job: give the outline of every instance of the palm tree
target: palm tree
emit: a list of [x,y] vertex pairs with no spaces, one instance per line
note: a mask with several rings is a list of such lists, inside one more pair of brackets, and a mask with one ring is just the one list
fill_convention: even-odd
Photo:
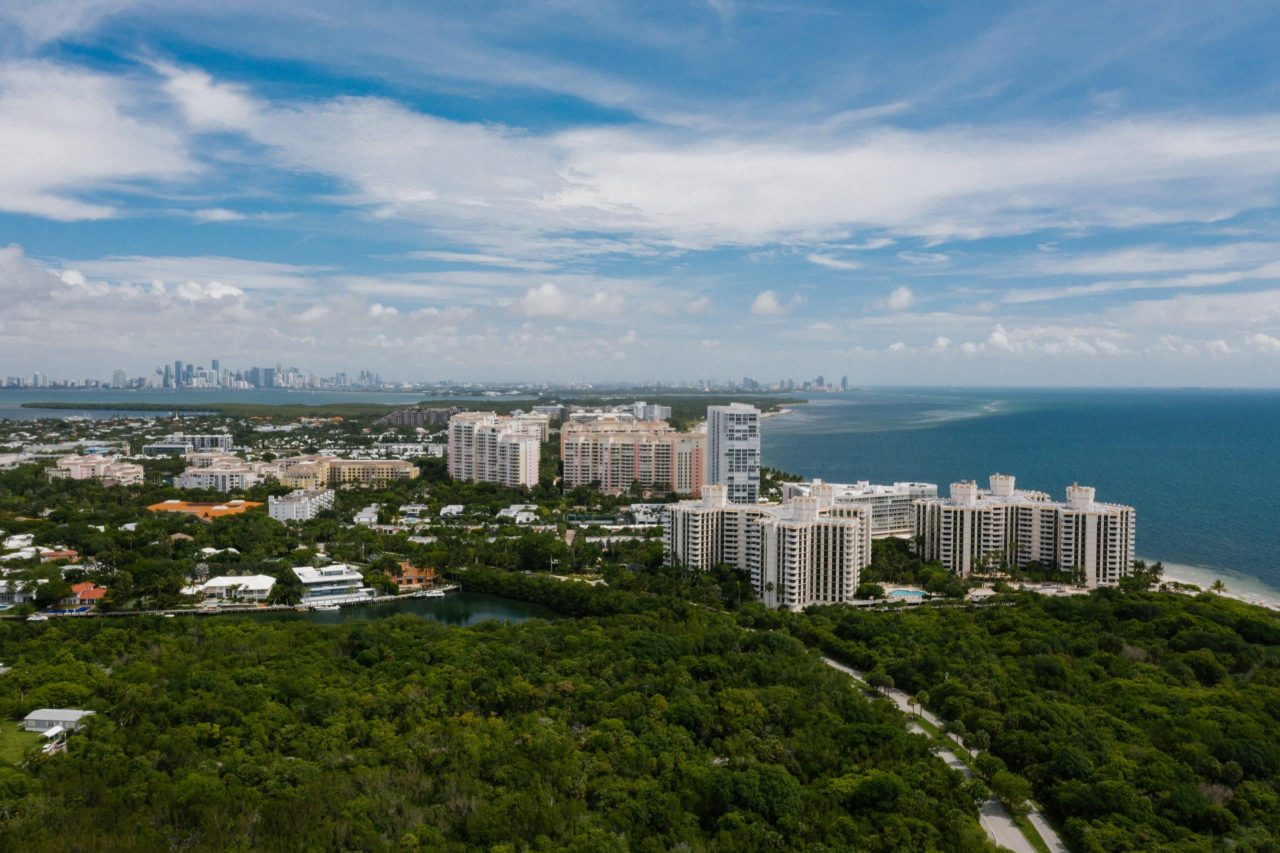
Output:
[[1215,593],[1221,595],[1227,588],[1225,583],[1220,579],[1216,579],[1210,586],[1210,590]]

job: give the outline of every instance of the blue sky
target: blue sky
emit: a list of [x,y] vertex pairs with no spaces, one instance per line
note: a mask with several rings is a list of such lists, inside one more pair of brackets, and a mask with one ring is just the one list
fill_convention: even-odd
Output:
[[104,375],[117,366],[139,375],[172,358],[238,365],[283,362],[318,372],[369,367],[397,379],[582,380],[841,375],[861,384],[1276,385],[1280,370],[1280,12],[1274,3],[975,3],[611,2],[488,3],[63,0],[0,3],[0,374]]

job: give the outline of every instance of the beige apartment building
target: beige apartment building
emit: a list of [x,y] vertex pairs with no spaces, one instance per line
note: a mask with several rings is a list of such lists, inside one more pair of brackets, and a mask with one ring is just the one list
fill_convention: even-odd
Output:
[[680,433],[664,422],[626,421],[570,422],[561,428],[561,452],[564,484],[568,487],[596,485],[602,492],[615,495],[626,493],[637,485],[647,491],[697,497],[701,494],[705,473],[706,435],[701,433]]

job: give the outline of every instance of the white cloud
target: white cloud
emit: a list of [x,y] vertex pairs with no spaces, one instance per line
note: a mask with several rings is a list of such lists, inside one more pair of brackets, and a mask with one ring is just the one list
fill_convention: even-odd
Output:
[[897,257],[902,260],[914,265],[937,264],[945,263],[949,261],[949,256],[943,253],[931,252],[907,251],[902,251],[897,253]]
[[863,267],[863,263],[815,253],[811,253],[806,256],[806,260],[814,264],[832,269],[846,271],[859,269]]
[[759,293],[753,301],[750,310],[751,314],[760,317],[776,317],[788,314],[803,302],[802,297],[796,295],[784,303],[776,291],[766,290]]
[[11,62],[0,65],[0,184],[0,209],[60,220],[103,219],[119,213],[112,203],[86,200],[86,196],[106,188],[143,186],[154,181],[170,181],[194,175],[199,169],[186,152],[184,138],[161,123],[140,118],[143,105],[126,84],[109,76],[43,62]]
[[690,300],[685,307],[685,313],[691,316],[696,316],[704,314],[710,309],[712,302],[711,297],[705,296],[696,297]]
[[[614,126],[543,134],[527,133],[498,125],[455,122],[416,112],[390,100],[366,97],[290,103],[253,100],[244,90],[219,84],[198,71],[170,71],[170,92],[196,126],[234,128],[265,148],[277,166],[331,175],[350,189],[342,200],[367,208],[371,215],[421,221],[479,245],[497,246],[513,236],[581,231],[627,236],[634,244],[682,249],[788,241],[829,244],[853,228],[874,229],[936,241],[1022,233],[1053,227],[1120,227],[1216,219],[1272,202],[1280,172],[1280,118],[1134,117],[1065,128],[1051,124],[897,130],[875,127],[841,135],[814,133],[744,139],[717,132]],[[904,250],[898,257],[910,263],[941,263],[945,254]]]
[[1247,342],[1256,349],[1263,352],[1280,353],[1280,338],[1260,332],[1252,335],[1247,338]]
[[900,286],[892,291],[886,300],[886,304],[889,309],[895,311],[903,311],[912,305],[915,297],[913,291],[908,286]]
[[233,210],[222,208],[198,209],[192,214],[194,219],[199,222],[228,222],[241,221],[248,218],[246,215]]

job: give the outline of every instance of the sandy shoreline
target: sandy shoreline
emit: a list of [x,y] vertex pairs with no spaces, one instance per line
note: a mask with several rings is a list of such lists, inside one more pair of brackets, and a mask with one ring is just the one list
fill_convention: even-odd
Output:
[[1164,581],[1196,585],[1207,592],[1215,580],[1222,580],[1227,587],[1221,594],[1225,597],[1264,607],[1271,610],[1280,611],[1280,590],[1273,589],[1257,579],[1230,572],[1204,567],[1164,563],[1164,572],[1162,577]]

